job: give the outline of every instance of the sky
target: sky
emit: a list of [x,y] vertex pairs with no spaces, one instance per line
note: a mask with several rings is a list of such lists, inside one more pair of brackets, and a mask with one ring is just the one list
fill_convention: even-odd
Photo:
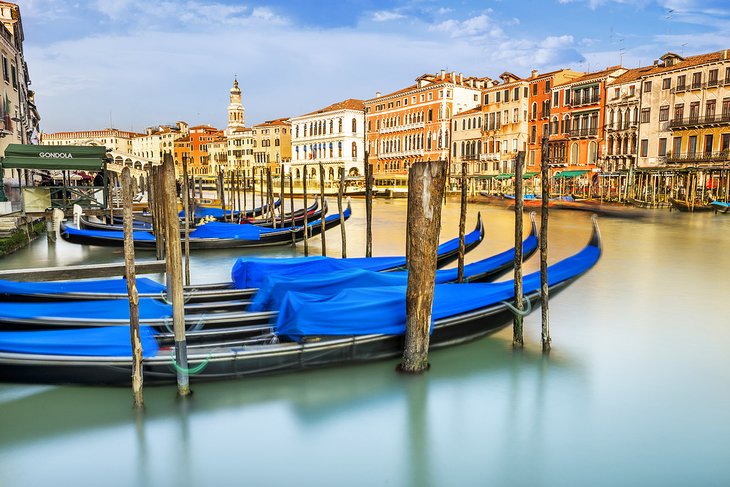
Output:
[[147,127],[183,120],[193,125],[204,124],[225,128],[231,83],[236,76],[242,89],[246,126],[277,118],[298,116],[349,98],[368,99],[412,85],[420,75],[445,69],[469,76],[496,78],[505,71],[527,78],[533,69],[543,72],[564,67],[589,72],[620,64],[628,68],[648,65],[668,51],[687,56],[730,48],[730,2],[726,0],[545,0],[500,1],[458,0],[298,0],[19,0],[25,37],[24,50],[43,132],[97,130],[110,127],[141,132]]

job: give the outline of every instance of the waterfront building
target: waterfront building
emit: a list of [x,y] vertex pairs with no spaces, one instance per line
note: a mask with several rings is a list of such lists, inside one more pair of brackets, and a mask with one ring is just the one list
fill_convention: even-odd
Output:
[[606,86],[605,147],[601,172],[609,174],[615,171],[626,170],[636,167],[639,129],[641,92],[642,84],[641,77],[653,68],[643,67],[628,70]]
[[135,132],[125,131],[112,128],[98,130],[45,133],[41,132],[39,139],[40,144],[47,145],[76,145],[105,146],[108,151],[126,154],[132,154],[132,139],[144,135]]
[[529,82],[509,72],[505,72],[500,75],[501,83],[497,80],[491,81],[482,93],[483,102],[482,109],[484,114],[483,133],[484,159],[488,164],[489,169],[488,174],[513,173],[515,160],[518,151],[526,151],[528,130]]
[[471,176],[491,174],[492,164],[499,164],[491,159],[491,154],[486,154],[482,148],[482,138],[483,134],[482,125],[483,118],[482,105],[475,108],[452,115],[452,137],[451,170],[452,177],[460,177],[462,163],[467,163],[467,174]]
[[136,156],[145,158],[161,164],[165,154],[174,155],[174,141],[179,138],[189,134],[189,130],[188,123],[179,120],[175,125],[161,125],[147,128],[144,134],[139,134],[131,138],[131,148],[130,153]]
[[291,124],[288,118],[282,118],[274,120],[268,121],[253,126],[253,176],[259,175],[268,168],[271,169],[272,177],[279,177],[282,165],[287,164],[291,161]]
[[730,159],[730,49],[693,56],[683,57],[674,53],[667,53],[654,63],[654,69],[642,77],[640,140],[638,167],[653,167],[667,165],[691,166],[702,165],[726,165]]
[[374,173],[399,174],[405,175],[412,163],[419,161],[446,160],[450,152],[450,128],[452,115],[480,106],[481,90],[486,87],[489,78],[465,77],[460,73],[442,71],[438,74],[425,74],[417,78],[415,84],[386,95],[377,94],[374,98],[365,101],[365,113],[367,129],[368,164],[372,167]]
[[212,169],[210,162],[210,155],[208,151],[208,145],[212,142],[223,136],[223,132],[210,125],[200,125],[189,128],[189,149],[188,170],[190,174],[210,176],[216,174]]
[[605,138],[605,105],[607,86],[628,70],[617,65],[601,71],[586,74],[570,81],[553,87],[551,95],[552,99],[549,116],[550,122],[547,131],[549,137],[548,148],[551,165],[557,166],[561,177],[571,177],[587,175],[582,178],[581,183],[588,185],[590,173],[599,172],[599,166],[603,164],[603,142]]
[[187,160],[187,170],[188,174],[194,174],[191,170],[191,164],[190,160],[191,154],[191,136],[188,134],[174,140],[173,145],[175,166],[176,168],[176,174],[179,175],[183,173],[183,160]]
[[[2,65],[2,76],[4,81],[0,95],[0,157],[4,154],[8,145],[13,143],[26,144],[38,142],[38,128],[40,117],[35,104],[34,93],[29,87],[31,82],[23,50],[24,35],[20,10],[19,6],[11,2],[0,1],[0,54]],[[9,205],[1,204],[6,201],[4,186],[4,171],[0,166],[0,214],[9,210]],[[20,183],[20,171],[8,170],[7,177],[14,180],[13,186]]]
[[365,122],[364,101],[355,99],[348,99],[307,114],[291,118],[292,142],[290,171],[295,179],[301,179],[306,170],[309,179],[319,180],[319,164],[323,164],[326,181],[338,180],[343,170],[348,177],[356,177],[364,175],[364,127]]
[[526,160],[526,170],[533,172],[541,170],[542,158],[542,138],[550,135],[551,116],[554,122],[558,122],[558,133],[563,132],[565,114],[558,115],[556,109],[564,105],[563,100],[553,94],[553,87],[573,80],[585,74],[568,69],[561,69],[555,71],[539,74],[537,70],[533,70],[527,81],[529,86],[528,117],[528,138]]

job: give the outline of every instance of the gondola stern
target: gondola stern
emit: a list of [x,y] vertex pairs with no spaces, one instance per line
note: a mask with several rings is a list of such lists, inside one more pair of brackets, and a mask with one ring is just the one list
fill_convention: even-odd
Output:
[[603,244],[600,229],[598,223],[598,218],[596,214],[593,214],[591,217],[593,228],[591,236],[588,243],[589,246],[593,246],[598,248],[601,254],[603,250]]

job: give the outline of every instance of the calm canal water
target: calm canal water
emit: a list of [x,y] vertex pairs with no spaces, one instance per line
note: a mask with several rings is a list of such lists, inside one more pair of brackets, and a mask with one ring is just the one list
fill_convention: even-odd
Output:
[[[544,486],[730,486],[730,353],[730,318],[725,300],[730,294],[730,216],[707,214],[688,215],[661,210],[648,213],[644,220],[601,219],[605,252],[598,266],[550,302],[553,351],[547,358],[540,351],[540,312],[527,317],[525,350],[513,352],[510,328],[480,341],[430,354],[432,369],[420,377],[405,377],[393,372],[398,360],[294,374],[196,385],[191,401],[176,401],[174,387],[145,388],[146,413],[136,417],[131,410],[131,391],[121,388],[27,386],[0,384],[0,485],[149,486],[186,485],[446,486],[523,485]],[[0,261],[0,268],[119,261],[119,251],[77,246],[60,241],[51,249],[44,240]],[[375,205],[374,254],[379,255],[403,253],[405,229],[405,201],[377,201]],[[551,214],[550,261],[570,255],[583,247],[590,233],[589,215],[564,211]],[[479,210],[486,222],[486,239],[468,258],[468,262],[513,246],[513,215],[506,210],[471,204],[467,227],[472,228]],[[191,266],[195,282],[225,280],[238,251],[195,253]],[[349,256],[364,255],[364,203],[353,200],[354,217],[347,223]],[[444,210],[443,241],[457,234],[459,205],[452,200]],[[339,230],[327,232],[329,253],[339,256]],[[266,252],[271,255],[301,255],[302,244]],[[539,267],[535,257],[526,263],[526,271]],[[320,244],[316,238],[309,247],[316,254]]]

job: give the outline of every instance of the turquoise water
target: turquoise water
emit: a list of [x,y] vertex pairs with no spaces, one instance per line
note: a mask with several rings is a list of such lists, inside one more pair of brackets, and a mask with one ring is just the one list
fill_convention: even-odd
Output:
[[[397,360],[278,376],[196,385],[191,400],[177,401],[174,387],[146,387],[144,415],[133,414],[130,390],[119,388],[0,385],[0,486],[64,485],[167,485],[468,486],[475,485],[598,486],[718,486],[730,484],[730,353],[730,318],[725,300],[730,294],[730,216],[709,214],[688,215],[663,211],[648,212],[644,220],[601,219],[604,254],[598,266],[549,303],[553,349],[549,356],[541,354],[539,311],[526,318],[524,351],[512,351],[511,329],[472,343],[431,353],[431,371],[419,377],[401,376],[394,371]],[[60,241],[52,249],[42,240],[0,262],[0,268],[116,261],[121,255],[109,249],[77,247]],[[405,201],[375,201],[374,254],[400,254],[404,248]],[[551,219],[550,260],[556,260],[580,250],[590,235],[589,216],[582,213],[554,212]],[[513,216],[509,211],[471,204],[467,226],[472,229],[478,209],[485,218],[487,238],[467,259],[474,260],[513,246]],[[191,266],[195,282],[225,280],[237,252],[195,253]],[[354,217],[347,223],[349,256],[364,254],[364,212],[361,200],[353,200]],[[450,201],[444,210],[443,240],[457,234],[458,204]],[[329,253],[338,255],[338,229],[327,233]],[[298,255],[303,246],[270,251],[271,255]],[[535,257],[526,263],[526,273],[539,267]],[[317,238],[309,248],[318,253]]]

